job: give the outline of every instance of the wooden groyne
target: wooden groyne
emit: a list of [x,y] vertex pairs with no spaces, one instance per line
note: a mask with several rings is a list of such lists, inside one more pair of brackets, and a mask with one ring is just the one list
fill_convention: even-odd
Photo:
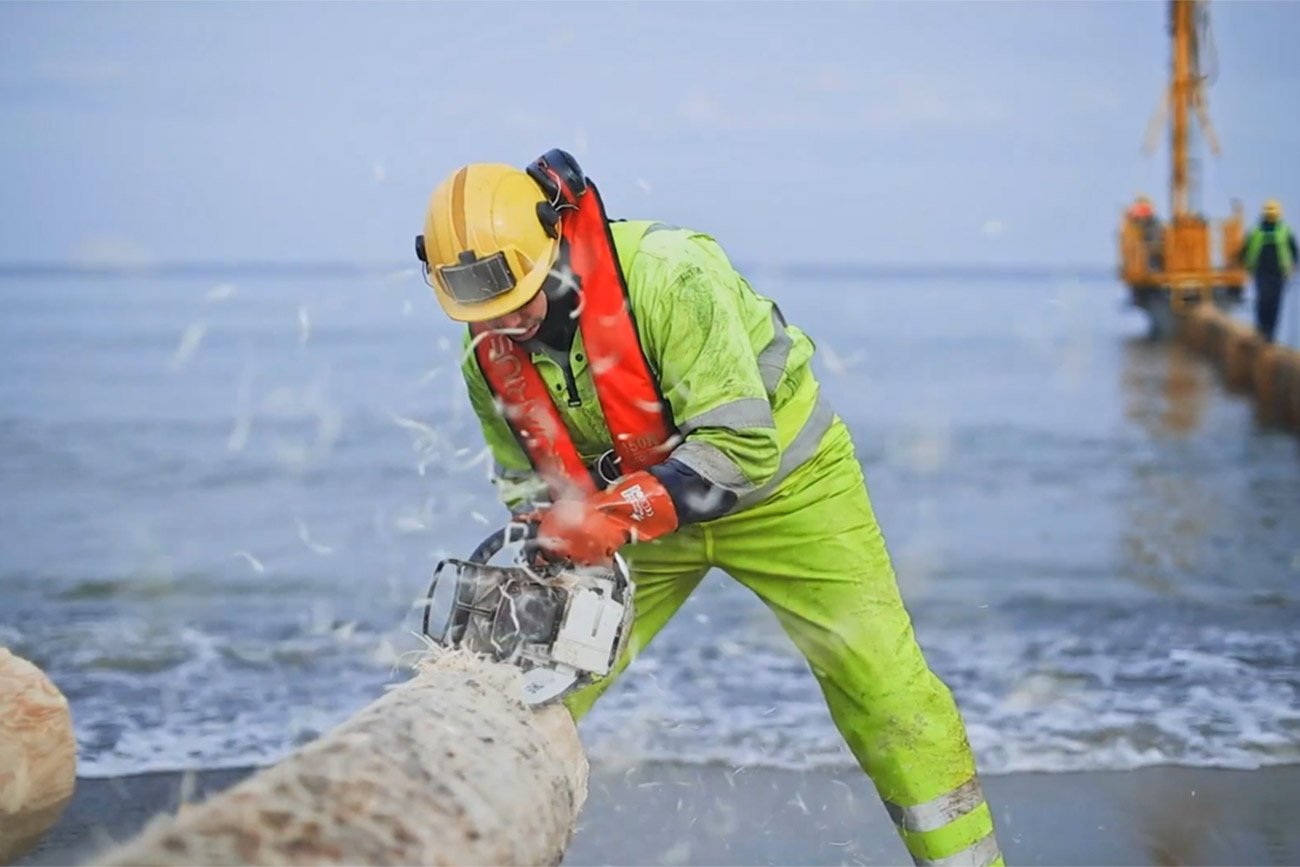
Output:
[[1190,347],[1211,360],[1219,370],[1228,389],[1253,396],[1260,421],[1300,434],[1300,350],[1266,343],[1250,324],[1230,318],[1212,305],[1203,304],[1179,319],[1178,337]]

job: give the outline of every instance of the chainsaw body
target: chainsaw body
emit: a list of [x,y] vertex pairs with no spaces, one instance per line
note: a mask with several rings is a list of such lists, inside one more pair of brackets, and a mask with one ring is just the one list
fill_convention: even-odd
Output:
[[[523,673],[525,702],[536,705],[552,702],[612,671],[631,631],[633,584],[625,562],[616,555],[610,567],[582,567],[539,560],[523,525],[512,524],[489,537],[466,559],[447,558],[437,564],[426,602],[423,627],[426,635],[443,647],[464,649],[518,667]],[[490,563],[501,554],[504,564]]]

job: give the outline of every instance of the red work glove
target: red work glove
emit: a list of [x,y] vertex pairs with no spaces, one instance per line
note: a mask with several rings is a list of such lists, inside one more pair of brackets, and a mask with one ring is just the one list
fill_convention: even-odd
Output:
[[614,553],[624,544],[634,541],[650,541],[673,531],[679,526],[676,509],[668,492],[654,476],[643,470],[629,475],[610,488],[582,500],[561,500],[542,513],[538,533],[538,545],[552,558],[570,560],[579,565],[602,565],[610,563]]

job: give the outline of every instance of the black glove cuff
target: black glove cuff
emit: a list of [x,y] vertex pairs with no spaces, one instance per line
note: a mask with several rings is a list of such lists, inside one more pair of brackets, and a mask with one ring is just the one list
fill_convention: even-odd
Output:
[[683,463],[674,459],[670,459],[647,469],[663,485],[672,500],[677,513],[679,525],[701,522],[720,517],[731,510],[738,499],[735,493],[720,487],[705,479]]

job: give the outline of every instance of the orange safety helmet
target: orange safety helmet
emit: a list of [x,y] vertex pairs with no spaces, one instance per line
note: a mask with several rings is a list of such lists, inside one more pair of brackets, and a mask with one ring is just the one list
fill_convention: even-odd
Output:
[[1152,217],[1155,213],[1150,199],[1145,195],[1139,195],[1129,210],[1129,217],[1137,219],[1143,219]]

